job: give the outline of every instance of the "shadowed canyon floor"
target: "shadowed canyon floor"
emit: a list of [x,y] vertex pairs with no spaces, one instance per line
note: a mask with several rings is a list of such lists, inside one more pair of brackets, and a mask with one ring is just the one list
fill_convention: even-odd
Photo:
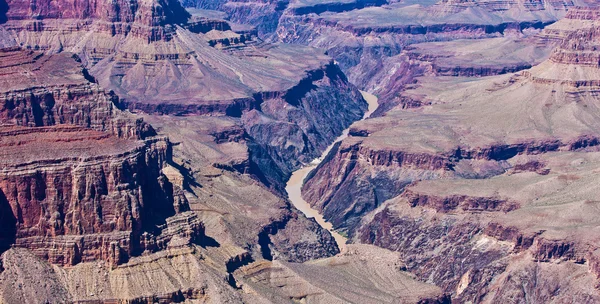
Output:
[[598,235],[598,173],[600,169],[600,9],[593,0],[423,0],[202,0],[98,1],[0,0],[0,303],[596,303],[600,303],[600,239]]

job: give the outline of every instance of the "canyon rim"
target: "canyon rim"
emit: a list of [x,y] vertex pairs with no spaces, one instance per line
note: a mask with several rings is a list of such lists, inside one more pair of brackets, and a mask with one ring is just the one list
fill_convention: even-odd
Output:
[[0,303],[600,303],[600,3],[593,0],[0,0]]

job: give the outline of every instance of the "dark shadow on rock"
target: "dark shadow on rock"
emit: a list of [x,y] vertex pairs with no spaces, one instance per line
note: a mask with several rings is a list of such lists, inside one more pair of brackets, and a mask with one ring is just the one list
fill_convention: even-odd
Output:
[[7,14],[9,7],[6,1],[7,0],[0,0],[0,24],[7,22],[8,18],[7,19]]
[[0,253],[1,253],[10,248],[11,245],[14,244],[16,236],[16,224],[17,222],[12,210],[4,193],[0,189]]
[[197,243],[197,244],[204,248],[211,247],[217,247],[217,248],[221,246],[215,239],[206,235]]

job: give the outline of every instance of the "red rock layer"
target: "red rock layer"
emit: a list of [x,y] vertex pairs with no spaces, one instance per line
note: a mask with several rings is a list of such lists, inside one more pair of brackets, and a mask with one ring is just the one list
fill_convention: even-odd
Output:
[[600,20],[600,11],[598,8],[592,7],[576,7],[571,9],[570,9],[565,16],[566,19],[583,20]]
[[448,212],[459,208],[464,211],[500,211],[507,212],[519,208],[518,203],[505,200],[505,199],[493,197],[474,197],[462,195],[454,195],[445,197],[414,192],[407,188],[402,195],[402,197],[406,198],[412,207],[419,206],[424,206],[435,209],[441,212]]
[[[44,27],[44,20],[51,19],[76,19],[80,20],[91,19],[103,22],[95,29],[105,32],[116,34],[131,34],[137,37],[146,37],[151,41],[166,39],[173,30],[163,27],[168,24],[181,24],[186,22],[190,16],[181,6],[177,0],[131,1],[92,1],[84,0],[62,1],[52,1],[46,0],[33,3],[23,0],[7,0],[8,8],[7,16],[9,20],[31,20],[31,22],[23,24],[28,30],[41,31]],[[74,31],[79,26],[74,26]]]
[[[164,138],[141,139],[154,134],[152,128],[139,120],[132,119],[115,107],[116,97],[101,90],[76,60],[67,54],[45,56],[34,52],[11,49],[0,52],[0,206],[3,218],[0,236],[0,250],[13,246],[29,248],[37,255],[57,264],[72,265],[83,261],[104,260],[114,265],[127,261],[129,257],[147,251],[154,251],[199,240],[203,235],[203,226],[193,214],[175,214],[187,210],[184,200],[160,171],[171,156],[170,143]],[[174,236],[178,236],[177,241],[170,243]]]
[[[1,132],[2,169],[0,173],[0,195],[2,203],[10,205],[12,222],[16,222],[15,245],[28,248],[53,263],[72,265],[79,262],[102,259],[115,264],[126,261],[128,257],[147,250],[154,251],[165,247],[173,235],[181,234],[193,239],[202,235],[201,225],[197,220],[190,223],[180,232],[169,224],[167,218],[174,215],[173,186],[161,175],[160,171],[169,154],[168,144],[165,140],[129,141],[115,138],[109,134],[75,127],[58,126],[39,128],[11,128]],[[174,230],[164,235],[162,226]]]
[[93,80],[82,66],[68,54],[45,55],[35,52],[15,48],[0,50],[0,121],[5,124],[34,127],[67,124],[77,125],[101,131],[107,131],[120,137],[127,138],[141,138],[155,134],[154,130],[148,125],[139,120],[132,119],[123,113],[116,107],[117,97],[113,94],[107,93],[96,84],[88,80]]

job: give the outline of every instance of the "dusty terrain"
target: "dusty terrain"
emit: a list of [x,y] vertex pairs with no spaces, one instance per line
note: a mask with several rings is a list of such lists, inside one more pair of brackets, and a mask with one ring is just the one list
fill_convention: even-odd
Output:
[[[176,2],[141,2],[131,6],[120,3],[39,3],[33,6],[23,1],[10,1],[0,35],[3,47],[0,53],[0,143],[1,148],[0,197],[1,224],[0,245],[0,303],[176,302],[235,303],[293,302],[295,298],[276,286],[265,286],[260,293],[244,288],[243,274],[235,272],[245,265],[277,263],[301,263],[334,256],[340,251],[332,235],[294,208],[283,192],[284,182],[294,170],[318,156],[354,121],[360,119],[367,110],[367,102],[328,55],[312,48],[261,42],[252,28],[226,21],[218,14],[202,11],[187,12]],[[391,265],[381,265],[381,270],[428,289],[411,291],[410,300],[447,301],[440,289],[420,282]],[[336,285],[319,286],[318,298],[340,298]],[[319,268],[341,278],[343,271],[320,264]],[[377,285],[360,292],[366,295],[377,293]],[[299,274],[298,280],[310,281],[310,274]],[[348,259],[359,262],[359,255]]]
[[600,116],[597,93],[600,86],[600,11],[591,0],[420,1],[408,0],[262,0],[38,1],[10,0],[0,4],[0,303],[552,303],[600,303],[597,173],[600,169]]
[[[594,170],[598,131],[596,110],[598,73],[597,28],[585,26],[581,29],[571,29],[544,61],[520,72],[488,77],[432,73],[418,78],[415,84],[398,94],[402,102],[379,117],[356,123],[350,128],[350,135],[324,161],[303,187],[304,198],[314,207],[321,210],[335,228],[345,231],[353,242],[373,244],[398,251],[407,263],[407,269],[425,281],[441,286],[457,302],[531,301],[536,302],[597,302],[596,250],[598,242],[595,238],[594,175]],[[440,44],[425,43],[408,51],[433,53]],[[452,267],[446,262],[450,259],[460,260],[460,266]],[[516,291],[514,286],[522,284],[531,290]],[[535,286],[529,282],[535,276]]]

